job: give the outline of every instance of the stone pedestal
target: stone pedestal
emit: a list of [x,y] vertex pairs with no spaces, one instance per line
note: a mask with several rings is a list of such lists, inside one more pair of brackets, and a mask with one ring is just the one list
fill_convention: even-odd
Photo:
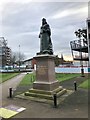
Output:
[[54,55],[38,55],[35,57],[33,58],[36,59],[37,63],[36,68],[36,80],[33,84],[33,89],[45,90],[46,91],[51,91],[59,87],[59,83],[56,79],[55,81],[55,65],[54,61],[55,57]]
[[55,79],[55,65],[54,61],[55,57],[54,55],[48,55],[44,54],[46,55],[38,55],[35,57],[33,58],[36,59],[36,64],[37,62],[36,67],[36,80],[33,84],[33,88],[29,90],[29,91],[25,93],[25,96],[37,97],[41,98],[50,99],[52,100],[53,98],[53,94],[56,93],[58,98],[60,96],[65,93],[66,93],[66,89],[63,89],[62,86],[59,86],[59,82]]

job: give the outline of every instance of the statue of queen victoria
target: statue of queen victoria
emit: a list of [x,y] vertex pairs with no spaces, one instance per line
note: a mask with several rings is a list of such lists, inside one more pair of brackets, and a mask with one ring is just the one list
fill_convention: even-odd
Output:
[[42,21],[42,25],[40,29],[40,35],[39,33],[40,43],[40,52],[36,54],[46,54],[53,55],[53,52],[51,38],[51,32],[49,24],[48,25],[45,18],[43,18]]

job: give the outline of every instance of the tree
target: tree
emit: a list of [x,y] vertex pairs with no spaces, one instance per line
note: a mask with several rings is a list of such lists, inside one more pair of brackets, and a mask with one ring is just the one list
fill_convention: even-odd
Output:
[[86,44],[87,42],[87,29],[79,29],[76,31],[75,32],[76,37],[80,38],[79,39],[80,41],[81,37]]
[[21,63],[25,58],[25,57],[24,53],[14,52],[12,52],[12,58],[11,56],[12,65],[17,64],[19,65],[19,62],[21,65]]
[[83,30],[79,29],[76,31],[75,32],[76,37],[78,37],[80,39],[82,36],[82,31]]
[[59,66],[60,63],[58,55],[55,57],[55,66]]

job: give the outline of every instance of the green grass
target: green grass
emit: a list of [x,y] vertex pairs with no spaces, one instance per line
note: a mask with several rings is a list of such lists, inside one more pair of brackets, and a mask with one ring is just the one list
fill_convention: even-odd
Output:
[[25,76],[20,83],[20,86],[27,85],[28,85],[32,84],[35,80],[35,74],[31,73],[30,75],[29,73],[25,75]]
[[87,89],[89,88],[90,90],[90,79],[87,79],[89,80],[85,80],[82,84],[81,83],[79,87]]
[[18,75],[20,73],[0,73],[0,83],[4,82]]
[[77,77],[81,75],[79,73],[75,74],[77,73],[56,73],[56,79],[60,81],[58,82],[60,82],[71,79],[75,77]]
[[[60,73],[56,73],[56,79],[60,81],[59,82],[63,81],[68,80],[75,77],[80,76],[80,74],[66,74]],[[27,85],[28,85],[32,84],[35,80],[35,74],[33,73],[31,74],[26,74],[26,75],[20,83],[20,86]]]

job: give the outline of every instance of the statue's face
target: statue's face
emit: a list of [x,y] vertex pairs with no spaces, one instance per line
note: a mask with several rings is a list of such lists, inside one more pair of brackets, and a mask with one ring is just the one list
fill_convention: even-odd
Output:
[[46,19],[42,19],[42,25],[44,25],[46,23]]

